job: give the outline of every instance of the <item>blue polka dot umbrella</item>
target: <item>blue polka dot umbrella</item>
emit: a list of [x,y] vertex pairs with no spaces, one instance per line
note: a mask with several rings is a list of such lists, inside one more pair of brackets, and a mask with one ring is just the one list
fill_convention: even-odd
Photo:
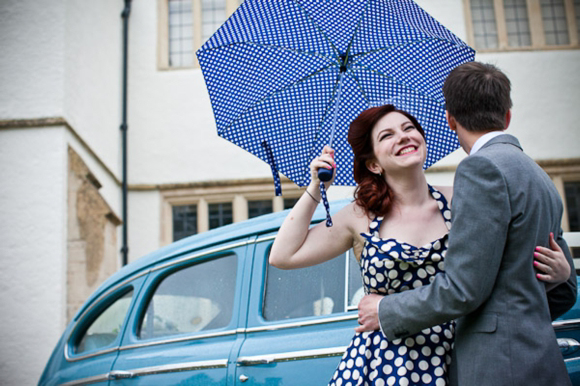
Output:
[[448,73],[458,65],[474,59],[474,50],[449,31],[411,0],[246,0],[200,49],[197,54],[206,83],[215,117],[218,134],[268,163],[272,168],[279,194],[278,171],[302,187],[310,182],[309,164],[327,143],[333,146],[338,169],[334,184],[354,186],[353,169],[353,153],[346,139],[349,123],[368,107],[390,103],[414,115],[425,129],[428,149],[425,168],[459,147],[457,136],[448,128],[444,115],[443,83]]

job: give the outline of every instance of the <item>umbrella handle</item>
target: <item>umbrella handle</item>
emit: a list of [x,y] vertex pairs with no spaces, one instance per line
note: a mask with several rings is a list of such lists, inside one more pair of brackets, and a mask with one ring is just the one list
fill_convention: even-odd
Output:
[[334,169],[319,168],[318,171],[318,177],[320,181],[327,182],[331,180],[333,175]]

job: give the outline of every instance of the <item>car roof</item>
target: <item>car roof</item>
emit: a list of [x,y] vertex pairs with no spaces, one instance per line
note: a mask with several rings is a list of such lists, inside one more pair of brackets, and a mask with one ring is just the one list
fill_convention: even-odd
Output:
[[[158,264],[184,255],[199,249],[203,249],[216,245],[230,243],[236,240],[245,239],[252,236],[268,233],[278,229],[288,214],[290,209],[282,211],[264,215],[240,222],[227,225],[205,232],[184,238],[148,254],[126,265],[103,282],[99,287],[87,300],[84,305],[77,313],[74,318],[76,320],[91,302],[113,286]],[[331,216],[352,201],[351,199],[330,202],[330,208]],[[323,206],[319,206],[313,216],[312,223],[316,223],[325,219],[326,213]]]

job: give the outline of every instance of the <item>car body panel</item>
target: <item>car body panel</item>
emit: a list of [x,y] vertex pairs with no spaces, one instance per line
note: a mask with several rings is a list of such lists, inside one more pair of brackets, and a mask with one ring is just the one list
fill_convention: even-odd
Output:
[[[352,269],[346,255],[346,272],[336,271],[337,282],[347,277],[343,308],[337,307],[328,313],[308,314],[293,311],[278,319],[269,317],[266,312],[269,274],[268,255],[277,230],[289,211],[259,217],[186,238],[152,253],[124,267],[104,282],[87,300],[67,327],[46,366],[38,385],[145,385],[158,384],[221,385],[320,385],[328,382],[352,338],[357,324],[357,314],[348,282],[349,269],[358,270],[355,262]],[[158,284],[175,272],[232,255],[237,255],[237,274],[232,279],[235,289],[232,313],[229,323],[216,328],[161,337],[139,338],[139,328],[150,299]],[[75,341],[86,326],[112,299],[128,287],[133,288],[133,295],[126,315],[115,340],[105,347],[80,354],[74,354]],[[580,302],[575,307],[556,321],[554,325],[573,384],[580,383]],[[301,284],[296,283],[296,293],[291,293],[285,306],[294,309],[296,301],[304,300],[302,306],[312,309],[315,305],[313,299],[325,299],[323,293],[306,299]],[[325,219],[325,211],[319,207],[313,218],[313,224]],[[332,203],[332,212],[339,211],[349,200]],[[334,272],[322,267],[326,275],[333,277]]]

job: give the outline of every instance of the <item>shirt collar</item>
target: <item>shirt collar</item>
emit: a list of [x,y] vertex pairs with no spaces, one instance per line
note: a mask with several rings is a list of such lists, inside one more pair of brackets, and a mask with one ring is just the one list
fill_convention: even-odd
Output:
[[496,137],[505,134],[504,131],[492,131],[485,134],[479,138],[478,139],[474,144],[469,154],[469,155],[473,155],[474,154],[482,148],[487,142]]

